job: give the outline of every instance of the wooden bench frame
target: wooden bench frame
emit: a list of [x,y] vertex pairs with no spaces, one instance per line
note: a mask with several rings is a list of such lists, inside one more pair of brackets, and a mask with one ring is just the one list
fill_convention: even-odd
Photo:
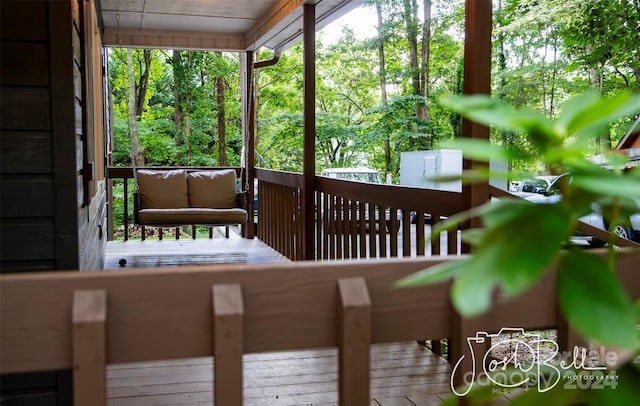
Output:
[[[137,189],[134,192],[134,224],[142,226],[146,226],[166,228],[175,227],[186,225],[196,226],[197,225],[209,227],[221,226],[225,226],[225,236],[229,238],[229,225],[245,225],[248,221],[248,214],[246,192],[236,192],[236,199],[237,207],[247,211],[247,218],[244,222],[230,221],[221,221],[213,222],[207,221],[185,222],[163,222],[159,223],[153,222],[141,222],[139,214],[142,206],[140,193]],[[187,173],[196,172],[219,171],[224,169],[203,169],[199,168],[190,170],[184,169]],[[159,169],[143,168],[149,170],[162,171],[167,169]],[[135,177],[135,171],[138,170],[134,168],[134,179]]]

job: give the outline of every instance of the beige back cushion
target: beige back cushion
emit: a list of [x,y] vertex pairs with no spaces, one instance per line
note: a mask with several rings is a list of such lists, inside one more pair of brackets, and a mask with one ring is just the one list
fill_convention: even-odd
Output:
[[184,170],[150,170],[142,169],[137,171],[136,175],[141,201],[141,208],[146,209],[185,208],[189,206],[187,186],[187,172]]
[[236,195],[236,170],[228,169],[226,170],[198,171],[188,173],[189,202],[191,207],[202,208],[231,208],[238,207]]

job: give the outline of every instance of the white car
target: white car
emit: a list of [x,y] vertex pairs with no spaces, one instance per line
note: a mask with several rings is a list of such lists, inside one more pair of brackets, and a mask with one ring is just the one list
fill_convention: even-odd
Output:
[[[541,176],[523,181],[519,192],[513,194],[535,203],[554,203],[559,201],[561,197],[560,192],[560,183],[564,179],[568,179],[568,175],[560,176]],[[631,240],[640,241],[640,213],[635,213],[630,216],[628,220],[614,226],[610,229],[614,234],[622,238]],[[579,220],[592,226],[604,230],[609,230],[611,226],[608,223],[603,217],[599,207],[594,206],[592,212],[580,218]],[[588,235],[577,234],[573,238],[587,241],[592,247],[599,247],[604,246],[605,242]],[[640,207],[640,201],[637,201],[638,207]]]

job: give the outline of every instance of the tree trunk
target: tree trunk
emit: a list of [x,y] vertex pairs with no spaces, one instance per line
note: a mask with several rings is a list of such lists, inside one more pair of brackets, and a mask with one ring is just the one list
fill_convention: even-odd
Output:
[[422,53],[421,68],[421,90],[420,94],[424,97],[425,104],[418,107],[418,119],[425,120],[430,120],[430,113],[428,109],[427,103],[429,92],[428,93],[429,77],[430,49],[431,29],[431,0],[423,0],[424,20],[422,28],[422,42],[421,49]]
[[[181,79],[182,75],[182,63],[180,51],[175,51],[174,49],[172,58],[173,78],[174,118],[176,133],[176,145],[179,147],[183,144],[183,130],[182,123],[183,119],[182,102],[182,98],[180,89],[182,81]],[[180,147],[178,151],[176,159],[177,163],[181,163],[181,156]]]
[[[416,0],[404,0],[404,17],[406,25],[406,33],[409,46],[409,61],[410,65],[413,94],[424,97],[423,102],[416,107],[416,118],[419,122],[423,122],[429,119],[429,114],[427,106],[427,101],[425,96],[427,83],[420,83],[428,78],[428,72],[425,76],[424,71],[428,71],[428,61],[423,59],[426,55],[427,59],[429,54],[430,21],[425,21],[423,25],[423,42],[421,45],[422,57],[422,61],[419,65],[418,56],[418,22],[417,15],[418,9]],[[417,131],[425,134],[423,140],[420,144],[420,147],[430,149],[432,144],[431,136],[422,128]],[[424,0],[424,6],[429,8],[424,11],[425,18],[430,17],[431,11],[431,4],[430,0]],[[410,140],[408,145],[413,146],[415,141]]]
[[[387,102],[386,79],[386,72],[384,48],[384,44],[386,36],[384,32],[382,13],[381,1],[377,0],[376,4],[378,28],[378,42],[379,64],[380,87],[381,91],[381,101],[383,106],[386,106]],[[385,170],[389,174],[391,171],[391,153],[390,138],[388,130],[385,127],[384,146]]]
[[137,91],[136,104],[136,116],[139,117],[142,115],[146,97],[146,92],[147,92],[150,73],[151,57],[151,49],[144,49],[143,52],[144,66],[143,70],[142,63],[138,60],[140,69],[140,79]]
[[131,161],[133,166],[144,166],[144,158],[139,148],[138,137],[138,132],[136,114],[136,103],[135,80],[133,61],[133,49],[129,48],[127,51],[127,60],[129,83],[129,133],[130,145]]
[[418,65],[417,39],[418,33],[418,25],[416,20],[417,6],[416,0],[403,0],[404,6],[404,16],[406,27],[406,33],[409,49],[409,56],[410,72],[413,89],[413,94],[417,95],[421,95],[420,78],[420,71]]
[[224,77],[217,77],[216,80],[217,95],[218,127],[219,140],[218,141],[218,152],[219,160],[218,164],[221,166],[227,166],[226,147],[226,128],[225,105],[225,99],[226,85]]
[[192,152],[191,139],[191,118],[190,114],[192,107],[192,95],[191,91],[190,80],[192,72],[192,51],[187,51],[187,72],[185,84],[186,84],[185,100],[185,104],[186,108],[184,112],[185,124],[184,135],[185,133],[185,143],[187,150],[186,154],[187,164],[190,165],[191,163]]
[[[589,70],[589,74],[591,83],[591,87],[596,90],[602,95],[602,77],[603,73],[601,68],[591,67]],[[598,154],[606,152],[611,150],[612,144],[608,126],[607,125],[606,132],[599,136],[597,140],[597,148],[596,153]]]

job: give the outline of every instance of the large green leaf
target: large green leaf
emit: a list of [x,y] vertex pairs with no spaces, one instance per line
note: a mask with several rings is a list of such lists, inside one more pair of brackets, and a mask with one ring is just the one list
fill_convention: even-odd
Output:
[[462,271],[468,261],[468,258],[464,259],[445,262],[417,272],[401,279],[395,282],[395,286],[400,287],[404,287],[415,286],[438,283],[451,279]]
[[508,296],[514,296],[533,286],[550,266],[563,243],[568,237],[570,230],[570,221],[564,208],[559,205],[537,205],[526,202],[504,201],[496,205],[500,210],[493,210],[483,217],[486,225],[486,232],[482,241],[489,242],[478,247],[454,283],[452,290],[452,297],[455,308],[465,317],[475,316],[488,310],[490,303],[490,296],[494,286],[498,284]]
[[586,92],[565,103],[558,119],[559,130],[564,131],[567,135],[575,133],[580,138],[588,138],[601,135],[600,131],[602,127],[611,122],[623,117],[632,115],[640,112],[640,95],[627,92],[622,92],[610,98],[602,98],[595,92]]
[[637,348],[637,333],[634,307],[613,273],[609,269],[606,262],[595,255],[576,250],[572,250],[564,255],[559,265],[558,278],[558,296],[560,307],[570,325],[586,337],[594,339],[603,344],[625,348]]
[[485,95],[474,95],[470,96],[448,96],[438,99],[443,106],[459,113],[469,119],[481,124],[515,132],[528,134],[531,140],[540,150],[544,151],[551,145],[559,145],[562,139],[555,132],[552,121],[540,112],[528,109],[516,110],[504,103]]
[[509,160],[526,158],[523,152],[508,149],[502,146],[496,145],[491,143],[487,140],[463,138],[458,138],[445,143],[441,146],[444,148],[451,149],[461,149],[465,158],[486,162],[490,162],[492,160],[500,160],[505,161]]
[[573,185],[577,188],[590,192],[599,194],[605,196],[614,196],[635,198],[640,200],[640,171],[637,175],[629,176],[615,176],[611,173],[605,174],[581,174],[573,176]]
[[628,364],[614,372],[618,378],[614,381],[604,381],[603,388],[594,389],[592,387],[589,394],[589,404],[594,406],[605,405],[624,406],[637,404],[640,397],[640,373],[637,366]]

